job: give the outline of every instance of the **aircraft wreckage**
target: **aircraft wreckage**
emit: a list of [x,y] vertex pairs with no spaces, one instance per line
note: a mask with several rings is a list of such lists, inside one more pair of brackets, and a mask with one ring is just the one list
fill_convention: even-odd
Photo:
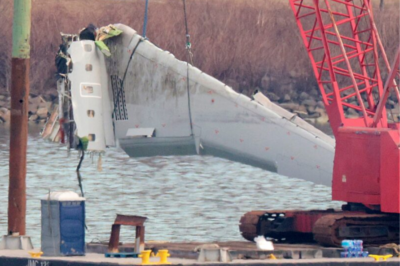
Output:
[[236,92],[228,86],[189,64],[175,58],[172,54],[157,47],[128,26],[117,24],[103,29],[103,33],[119,32],[107,40],[83,40],[77,36],[63,35],[64,45],[64,60],[68,66],[58,81],[60,100],[59,110],[48,123],[45,135],[58,134],[63,138],[68,135],[71,144],[74,136],[88,138],[87,151],[101,153],[109,146],[119,146],[131,157],[179,155],[210,155],[224,158],[258,167],[284,175],[331,186],[335,140],[312,126],[297,116],[276,105],[260,92],[255,92],[252,99]]

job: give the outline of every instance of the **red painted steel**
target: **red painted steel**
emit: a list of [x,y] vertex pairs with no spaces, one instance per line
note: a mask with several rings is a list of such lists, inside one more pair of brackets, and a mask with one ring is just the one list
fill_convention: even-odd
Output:
[[400,158],[400,150],[398,144],[400,141],[399,130],[390,130],[392,131],[383,132],[381,136],[382,144],[380,148],[381,158],[381,167],[380,172],[381,176],[380,180],[381,202],[381,211],[391,213],[400,213],[400,199],[399,195],[400,187],[400,164],[399,166]]
[[326,215],[326,211],[298,211],[294,213],[294,231],[298,232],[307,233],[312,233],[313,231],[313,227],[316,221],[323,216]]
[[332,194],[332,198],[339,199],[349,202],[363,203],[365,205],[380,205],[380,159],[381,131],[377,129],[346,127],[341,127],[336,136],[336,148],[333,175]]
[[[316,241],[325,245],[340,245],[341,238],[338,233],[338,227],[388,226],[388,235],[381,237],[358,236],[363,238],[366,243],[380,243],[398,241],[398,216],[389,213],[400,214],[400,123],[387,119],[386,105],[389,93],[394,91],[400,103],[400,93],[395,79],[399,78],[400,46],[391,67],[375,25],[369,0],[289,0],[294,13],[317,80],[336,140],[332,187],[332,199],[352,203],[360,203],[371,210],[380,211],[386,214],[367,214],[364,208],[358,204],[350,204],[344,205],[345,212],[319,211],[255,211],[247,213],[241,218],[239,227],[243,237],[251,241],[256,235],[265,234],[279,240],[292,236],[292,240],[313,235]],[[382,81],[379,65],[380,58],[384,63],[388,76],[386,83]],[[346,115],[347,108],[353,110],[352,116]]]
[[[400,46],[390,68],[388,60],[374,22],[370,0],[289,0],[297,22],[303,42],[307,50],[327,112],[329,116],[332,129],[336,138],[336,147],[333,172],[332,195],[333,200],[339,200],[353,203],[361,203],[368,207],[391,213],[400,213],[400,124],[392,121],[388,121],[386,107],[389,92],[393,90],[399,100],[400,96],[396,81],[400,62]],[[385,64],[388,74],[387,82],[383,82],[379,65],[380,58]],[[345,113],[347,109],[352,109],[352,116]]]
[[135,226],[136,228],[136,234],[135,239],[140,238],[140,244],[144,244],[145,242],[145,228],[144,223],[147,219],[147,217],[138,216],[132,215],[125,215],[117,214],[117,216],[113,225],[112,224],[112,228],[109,242],[108,249],[109,252],[118,252],[118,250],[120,230],[121,225],[126,225]]

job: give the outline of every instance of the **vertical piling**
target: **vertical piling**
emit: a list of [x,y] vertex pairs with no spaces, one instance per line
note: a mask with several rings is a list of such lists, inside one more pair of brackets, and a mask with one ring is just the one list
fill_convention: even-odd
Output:
[[12,67],[11,78],[11,114],[10,137],[9,177],[9,191],[8,214],[8,235],[17,232],[21,235],[25,235],[26,219],[26,160],[27,146],[28,124],[28,103],[29,91],[30,41],[31,19],[31,0],[14,0],[13,27]]

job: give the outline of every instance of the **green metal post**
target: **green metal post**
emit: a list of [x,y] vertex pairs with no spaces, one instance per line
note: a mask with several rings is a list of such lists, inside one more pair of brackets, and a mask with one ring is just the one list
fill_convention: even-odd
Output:
[[26,227],[26,161],[27,147],[28,125],[28,103],[29,91],[30,41],[31,19],[31,0],[14,0],[13,29],[12,66],[11,79],[11,114],[10,137],[9,177],[8,228],[8,234],[17,233],[21,235],[25,235]]
[[30,55],[30,41],[31,19],[31,0],[14,0],[14,5],[13,28],[13,42],[12,57],[14,58],[29,59]]

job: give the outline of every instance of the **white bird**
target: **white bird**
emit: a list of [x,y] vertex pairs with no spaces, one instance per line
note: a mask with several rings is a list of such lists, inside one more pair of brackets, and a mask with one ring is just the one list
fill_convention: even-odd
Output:
[[257,249],[260,250],[274,250],[274,247],[272,241],[270,241],[266,240],[264,236],[257,236],[259,237],[255,237],[254,240],[256,243]]

